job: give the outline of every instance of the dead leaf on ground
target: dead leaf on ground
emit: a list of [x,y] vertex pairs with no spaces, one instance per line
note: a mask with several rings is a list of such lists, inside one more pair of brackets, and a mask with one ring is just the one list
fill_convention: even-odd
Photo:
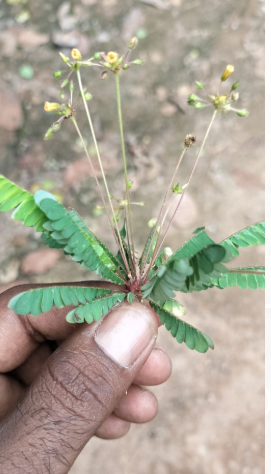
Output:
[[48,270],[54,267],[54,266],[61,256],[61,252],[56,249],[42,249],[29,253],[23,260],[21,266],[22,273],[29,274],[43,274]]

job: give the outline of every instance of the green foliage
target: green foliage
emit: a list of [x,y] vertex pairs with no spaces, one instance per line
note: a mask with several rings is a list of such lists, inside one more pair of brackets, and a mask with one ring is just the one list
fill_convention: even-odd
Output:
[[65,253],[71,255],[75,261],[88,268],[93,271],[95,271],[102,277],[116,284],[123,284],[126,278],[119,268],[119,263],[106,247],[86,226],[76,212],[72,210],[68,211],[65,207],[48,196],[43,199],[43,195],[38,191],[35,195],[35,200],[37,204],[47,217],[47,221],[44,226],[46,232],[45,237],[49,236],[49,241],[46,237],[45,243],[55,247],[58,245],[64,248]]
[[228,257],[227,261],[232,260],[230,259],[237,256],[240,254],[239,247],[245,247],[252,246],[261,245],[265,243],[265,222],[260,222],[247,227],[224,240],[220,244],[228,251]]
[[243,289],[250,289],[254,290],[259,289],[265,289],[265,267],[261,266],[257,266],[255,267],[245,267],[229,269],[228,273],[224,274],[219,278],[213,279],[212,280],[213,285],[223,289],[227,287],[233,287],[237,286]]
[[86,322],[89,324],[95,321],[99,321],[102,317],[107,315],[112,308],[119,303],[123,302],[126,297],[126,293],[113,293],[112,295],[93,300],[92,302],[82,305],[74,309],[67,314],[66,318],[67,322],[72,323],[81,323]]
[[35,227],[37,232],[43,232],[43,224],[46,219],[44,214],[40,208],[35,203],[33,195],[4,177],[5,176],[0,175],[0,212],[6,212],[16,208],[12,215],[13,218],[17,220],[21,220],[25,226]]
[[150,300],[150,304],[156,312],[160,317],[162,323],[171,334],[179,343],[185,342],[186,346],[191,350],[195,350],[201,353],[205,353],[209,348],[214,349],[214,345],[211,339],[206,335],[199,330],[190,325],[178,318],[174,316],[169,312],[162,307],[161,305]]
[[135,301],[136,295],[134,293],[130,292],[129,292],[127,296],[127,301],[131,304]]
[[85,304],[91,302],[95,299],[109,295],[111,295],[112,291],[108,289],[92,287],[62,286],[51,286],[42,288],[34,289],[18,294],[10,300],[8,306],[17,313],[21,315],[31,314],[36,316],[49,311],[55,306],[58,308],[71,305]]
[[174,298],[174,291],[188,292],[189,288],[194,286],[198,280],[207,286],[212,283],[212,278],[219,277],[227,271],[226,267],[220,263],[224,261],[226,254],[226,250],[221,246],[216,244],[211,240],[203,229],[199,229],[197,233],[168,259],[165,264],[160,266],[157,271],[147,284],[143,285],[143,297],[149,297],[154,300],[162,302],[169,298]]

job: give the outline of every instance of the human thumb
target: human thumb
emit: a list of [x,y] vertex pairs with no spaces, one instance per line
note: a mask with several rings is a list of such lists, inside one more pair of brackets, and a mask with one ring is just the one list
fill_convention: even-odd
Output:
[[[46,361],[39,376],[32,385],[17,412],[11,415],[4,426],[6,446],[5,455],[14,457],[11,451],[18,444],[20,451],[24,455],[20,461],[20,468],[26,472],[42,472],[48,465],[55,474],[66,474],[84,446],[102,423],[114,410],[119,400],[128,388],[153,349],[157,335],[158,326],[157,317],[151,308],[140,303],[129,304],[125,303],[112,311],[102,322],[81,328],[65,341]],[[31,459],[31,468],[27,463]]]

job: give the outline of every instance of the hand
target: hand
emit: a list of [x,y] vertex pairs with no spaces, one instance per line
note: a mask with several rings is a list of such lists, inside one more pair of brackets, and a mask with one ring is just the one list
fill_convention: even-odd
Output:
[[[101,322],[92,324],[72,325],[65,322],[65,315],[70,308],[54,309],[40,316],[19,316],[6,307],[11,297],[21,292],[44,285],[24,285],[10,289],[0,295],[0,421],[0,470],[2,474],[8,474],[52,472],[56,474],[66,474],[86,443],[93,435],[106,439],[113,439],[126,435],[131,423],[144,423],[150,421],[157,413],[157,401],[153,394],[139,385],[155,385],[165,382],[171,374],[171,361],[162,350],[154,348],[159,324],[159,319],[150,307],[139,303],[125,303],[115,309]],[[114,285],[98,282],[98,286],[115,288]],[[95,282],[83,282],[79,285],[95,285]]]

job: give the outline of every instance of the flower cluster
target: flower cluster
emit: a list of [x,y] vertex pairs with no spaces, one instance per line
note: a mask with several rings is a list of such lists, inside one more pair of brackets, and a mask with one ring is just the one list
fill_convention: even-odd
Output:
[[[235,109],[234,104],[239,98],[239,93],[235,91],[239,88],[239,82],[235,82],[227,93],[222,94],[218,93],[214,95],[210,95],[206,94],[206,99],[199,97],[195,94],[189,94],[188,99],[188,104],[192,106],[196,109],[201,109],[208,106],[213,106],[217,110],[224,113],[231,111],[235,112],[238,116],[243,117],[247,117],[249,113],[246,109]],[[221,76],[221,84],[225,82],[234,71],[234,65],[228,65]],[[196,81],[196,85],[199,90],[204,90],[204,86],[200,82]]]

